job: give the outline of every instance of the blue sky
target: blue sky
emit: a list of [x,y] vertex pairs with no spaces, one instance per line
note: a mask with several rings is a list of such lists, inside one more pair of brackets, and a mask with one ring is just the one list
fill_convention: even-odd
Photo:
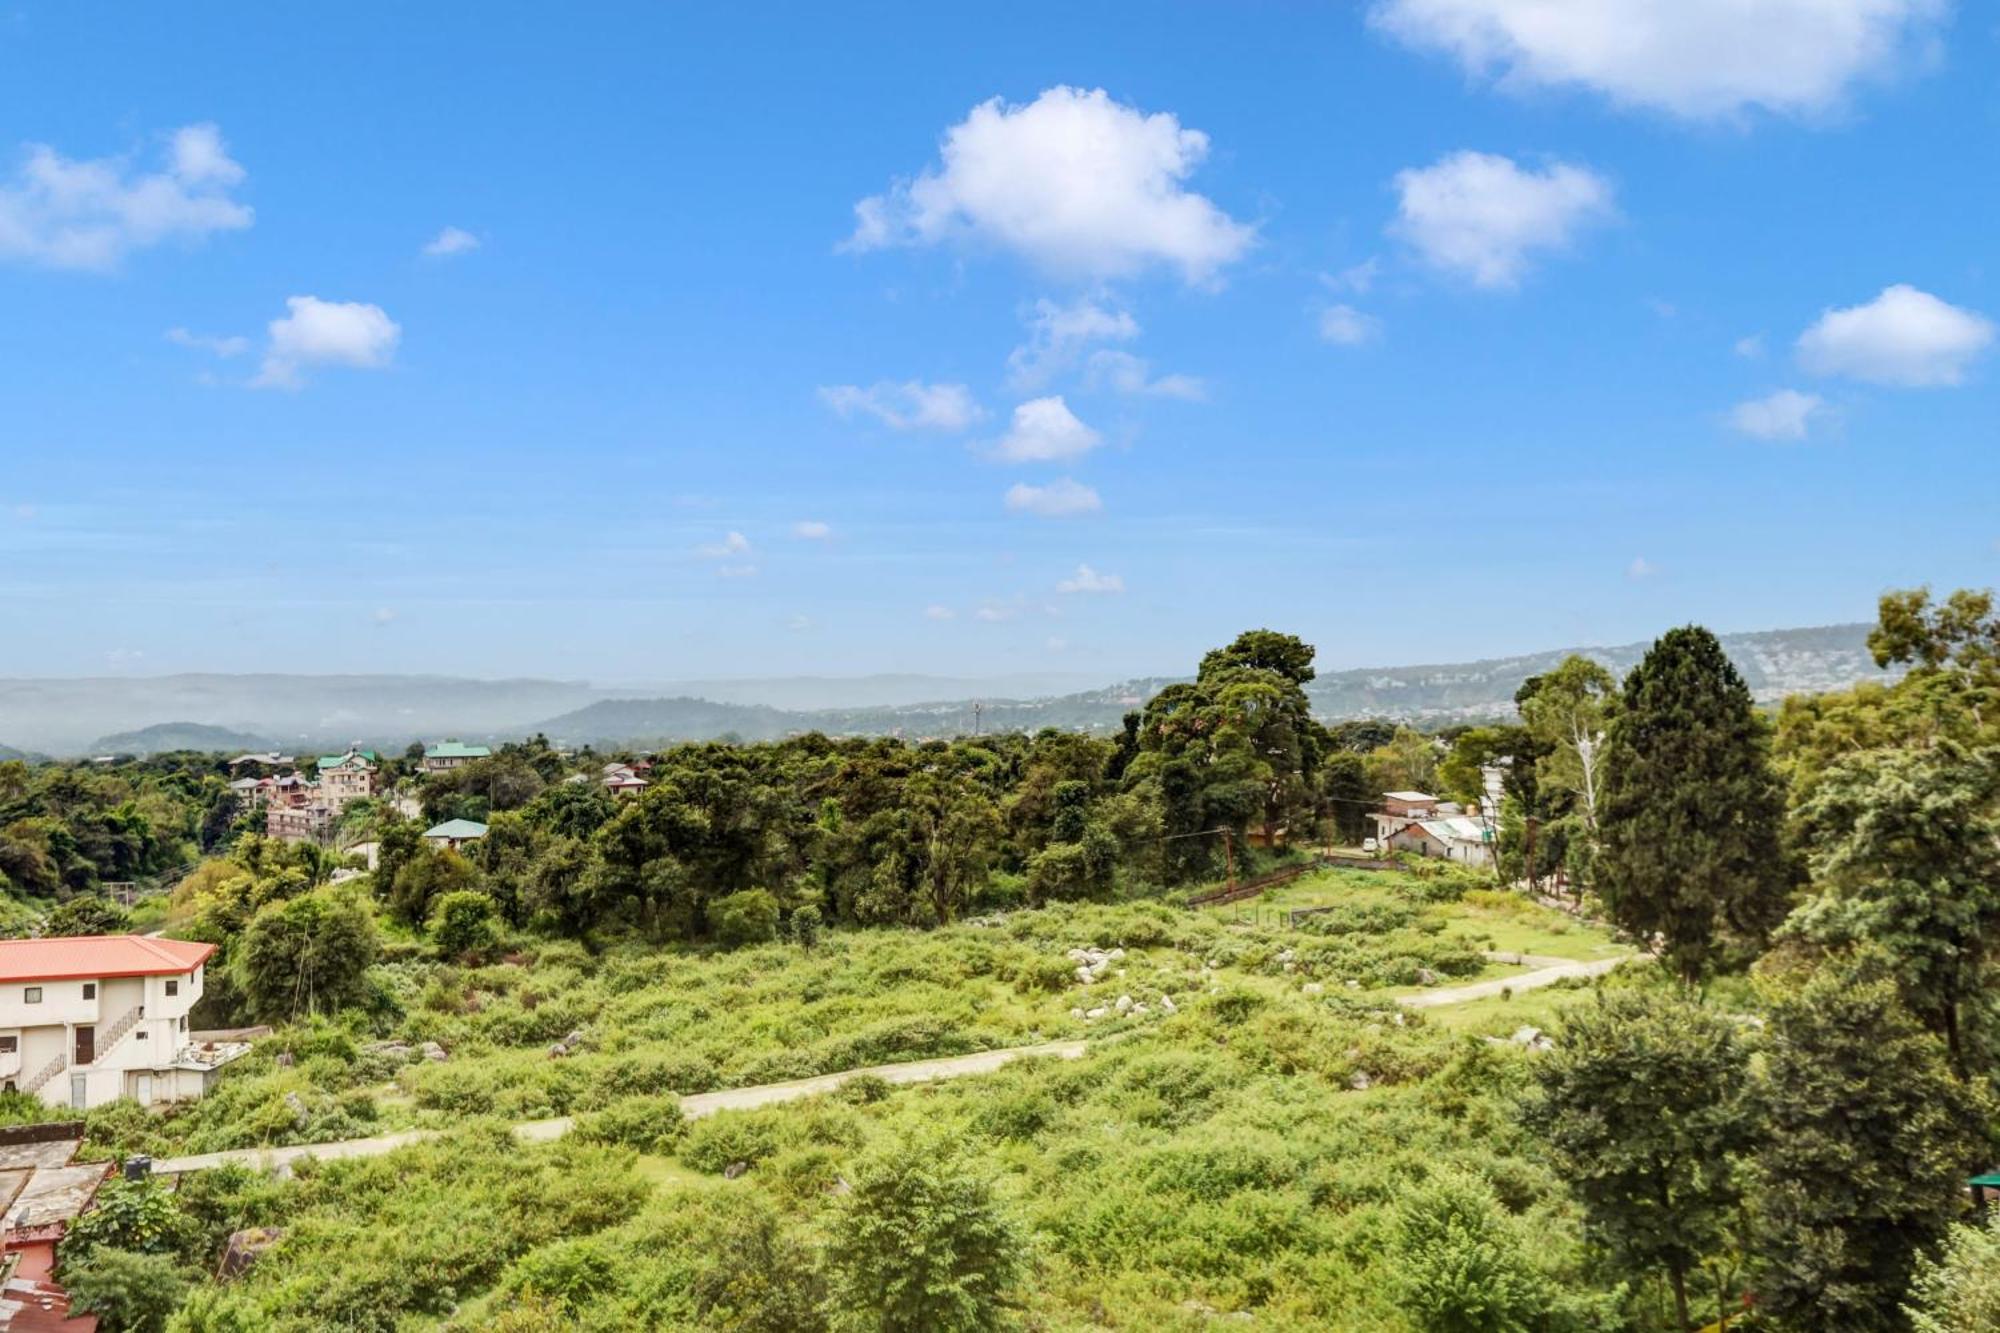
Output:
[[1642,638],[1689,619],[1734,630],[1868,618],[1882,588],[1995,582],[2000,100],[1994,25],[1936,1],[1384,0],[1364,5],[652,6],[149,6],[29,5],[0,19],[0,357],[9,408],[0,449],[0,674],[304,670],[551,674],[618,683],[720,674],[1185,670],[1205,647],[1256,624],[1302,633],[1332,666],[1405,663]]

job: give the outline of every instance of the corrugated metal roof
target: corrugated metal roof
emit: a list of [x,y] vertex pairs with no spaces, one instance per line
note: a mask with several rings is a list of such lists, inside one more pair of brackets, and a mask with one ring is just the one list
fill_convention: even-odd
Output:
[[1433,802],[1439,799],[1431,794],[1413,791],[1394,791],[1383,794],[1385,799],[1407,802]]
[[453,819],[432,827],[423,836],[427,838],[449,838],[462,839],[483,837],[488,831],[487,824],[465,819]]
[[176,975],[193,971],[215,951],[216,945],[134,935],[60,937],[26,940],[0,940],[0,982],[103,978],[154,975]]
[[468,745],[451,739],[426,748],[425,753],[426,758],[470,758],[489,757],[491,752],[488,747],[479,745]]

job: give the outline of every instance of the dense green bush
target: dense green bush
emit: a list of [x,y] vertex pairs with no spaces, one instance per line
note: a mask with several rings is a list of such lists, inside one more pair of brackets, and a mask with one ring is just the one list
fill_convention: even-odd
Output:
[[725,947],[733,948],[772,941],[777,938],[780,910],[776,897],[764,889],[750,889],[720,897],[709,904],[708,919],[717,941]]
[[433,902],[430,912],[430,932],[433,943],[441,955],[448,958],[460,958],[488,953],[498,941],[494,922],[495,905],[491,897],[483,891],[472,889],[447,892]]
[[62,1280],[69,1293],[72,1315],[96,1315],[101,1333],[163,1333],[168,1320],[184,1298],[191,1281],[173,1258],[165,1254],[136,1252],[99,1245],[86,1256],[65,1266]]
[[572,1131],[581,1141],[624,1146],[648,1153],[666,1153],[682,1134],[683,1120],[677,1099],[671,1096],[642,1094],[619,1098],[599,1110],[579,1117]]

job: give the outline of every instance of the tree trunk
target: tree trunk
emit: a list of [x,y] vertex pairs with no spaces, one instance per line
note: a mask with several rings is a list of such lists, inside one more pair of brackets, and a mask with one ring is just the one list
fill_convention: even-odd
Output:
[[1677,1315],[1676,1333],[1684,1333],[1690,1324],[1690,1314],[1684,1272],[1678,1267],[1671,1267],[1669,1271],[1670,1284],[1674,1295]]

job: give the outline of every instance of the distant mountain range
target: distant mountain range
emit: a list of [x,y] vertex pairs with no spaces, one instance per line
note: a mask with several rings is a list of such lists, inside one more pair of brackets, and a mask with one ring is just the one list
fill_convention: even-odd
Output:
[[[634,744],[723,738],[772,739],[803,731],[924,737],[1046,727],[1108,732],[1176,676],[1143,677],[1095,688],[1076,688],[1085,678],[1051,675],[974,679],[907,675],[689,682],[649,690],[531,679],[492,681],[433,676],[184,675],[148,678],[0,680],[0,736],[13,746],[54,754],[149,753],[172,748],[309,750],[357,741],[397,751],[412,740],[503,740],[541,732],[562,743]],[[1474,662],[1324,672],[1307,689],[1316,713],[1328,721],[1379,716],[1434,725],[1507,717],[1520,682],[1580,651],[1622,677],[1650,645],[1637,643],[1612,647],[1568,649]],[[1867,624],[1721,635],[1723,644],[1761,703],[1891,675],[1876,668],[1866,648]]]
[[[623,744],[730,737],[745,740],[773,739],[811,729],[832,735],[865,734],[939,736],[1048,727],[1104,732],[1120,728],[1123,716],[1179,677],[1145,677],[1087,691],[1036,699],[949,700],[886,707],[787,711],[766,707],[727,707],[687,697],[602,701],[541,722],[535,729],[562,741]],[[1478,662],[1325,672],[1306,687],[1316,715],[1328,721],[1377,716],[1434,725],[1495,720],[1514,715],[1513,695],[1527,678],[1552,669],[1573,652],[1592,658],[1622,679],[1651,644],[1637,643],[1612,647],[1565,649]],[[1789,694],[1815,692],[1892,676],[1876,667],[1866,647],[1867,624],[1719,635],[1758,702],[1774,703]]]

